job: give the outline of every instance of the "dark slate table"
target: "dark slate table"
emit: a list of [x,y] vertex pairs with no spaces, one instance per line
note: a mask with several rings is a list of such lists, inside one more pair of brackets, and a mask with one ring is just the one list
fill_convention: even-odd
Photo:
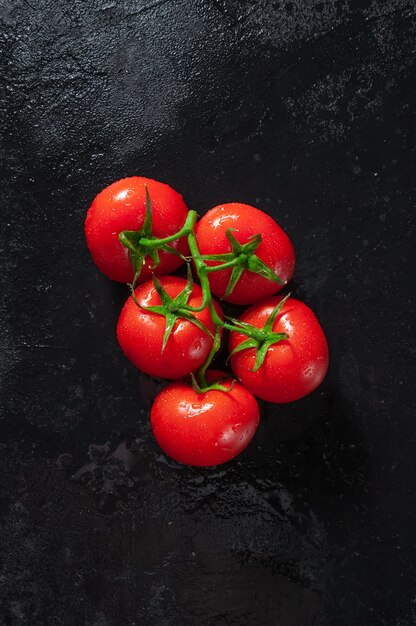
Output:
[[[416,623],[415,537],[416,503],[415,334],[415,3],[398,0],[379,1],[159,0],[1,0],[2,45],[1,332],[0,625],[39,626],[409,626]],[[321,389],[303,401],[282,407],[262,406],[263,420],[253,444],[236,462],[205,471],[180,467],[162,455],[149,432],[148,409],[159,384],[139,374],[121,354],[113,330],[127,290],[101,277],[90,260],[83,237],[84,213],[95,194],[113,180],[136,173],[170,182],[201,213],[220,202],[238,200],[251,203],[274,215],[291,236],[297,251],[297,269],[291,290],[316,311],[328,335],[331,353],[330,373]]]

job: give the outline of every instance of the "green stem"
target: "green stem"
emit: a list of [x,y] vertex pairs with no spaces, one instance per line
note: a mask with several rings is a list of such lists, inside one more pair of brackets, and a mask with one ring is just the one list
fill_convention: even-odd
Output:
[[215,336],[211,350],[206,360],[199,370],[196,373],[198,382],[200,389],[205,389],[210,386],[206,378],[206,372],[211,363],[219,349],[221,344],[221,338],[220,329],[216,328]]
[[132,283],[128,285],[130,289],[131,295],[135,303],[139,308],[143,308],[138,301],[135,295],[135,290],[138,280],[140,276],[141,270],[135,272],[134,277]]
[[140,241],[141,244],[149,248],[154,247],[159,247],[172,241],[179,239],[184,236],[188,236],[192,231],[197,219],[197,214],[195,210],[189,211],[185,222],[182,228],[177,232],[172,235],[168,236],[164,238],[156,239],[141,238]]
[[[212,305],[212,298],[207,273],[207,268],[200,255],[195,236],[193,231],[191,231],[188,236],[188,243],[193,261],[199,278],[203,295],[203,299],[201,305],[198,307],[189,307],[189,309],[195,312],[203,310],[211,301]],[[217,314],[214,307],[214,319],[213,317],[214,324],[222,321]]]
[[204,266],[206,267],[206,271],[207,273],[212,272],[214,272],[222,270],[239,265],[241,265],[241,260],[238,258],[236,258],[232,260],[224,263],[213,266]]
[[198,307],[191,309],[194,311],[201,311],[208,306],[215,329],[215,334],[213,344],[210,352],[206,360],[193,378],[195,391],[202,392],[212,389],[228,392],[227,388],[217,382],[209,384],[206,378],[206,372],[221,346],[221,329],[224,323],[216,311],[212,297],[207,272],[207,267],[201,257],[194,233],[192,230],[188,236],[188,242],[190,250],[199,279],[203,295],[202,304]]

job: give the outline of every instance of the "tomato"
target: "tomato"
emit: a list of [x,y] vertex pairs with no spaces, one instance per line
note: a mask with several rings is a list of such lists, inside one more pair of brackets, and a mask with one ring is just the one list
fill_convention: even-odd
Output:
[[[230,295],[224,297],[232,274],[233,269],[225,269],[210,273],[209,278],[211,289],[216,296],[236,304],[250,304],[279,291],[290,279],[294,273],[295,257],[294,250],[290,239],[278,224],[267,214],[249,205],[240,203],[231,203],[217,206],[206,213],[196,225],[195,233],[197,242],[201,255],[215,255],[229,253],[232,249],[231,244],[227,236],[227,229],[233,229],[232,234],[240,244],[247,244],[253,236],[260,232],[262,239],[254,253],[270,270],[282,280],[280,284],[245,268]],[[219,265],[219,262],[208,261],[206,265]]]
[[[187,319],[182,319],[179,311],[175,314],[177,318],[172,327],[171,333],[164,348],[163,347],[167,318],[157,313],[140,308],[130,295],[122,309],[117,326],[117,338],[124,353],[138,369],[152,376],[173,379],[185,376],[201,367],[210,352],[213,342],[212,336]],[[161,299],[151,279],[135,289],[135,297],[141,306],[148,307],[161,305]],[[166,293],[173,299],[185,289],[187,282],[184,278],[173,276],[160,277],[160,283]],[[194,314],[197,320],[214,334],[214,327],[208,307]],[[197,285],[193,285],[192,291],[186,305],[197,307],[202,304],[203,297],[201,288]],[[222,318],[221,307],[215,302],[213,303],[218,313]]]
[[[325,335],[317,319],[311,309],[303,303],[293,298],[287,299],[272,326],[273,333],[287,333],[288,337],[270,346],[263,362],[257,371],[253,371],[256,358],[256,348],[248,348],[231,355],[231,364],[233,371],[242,384],[256,396],[270,402],[283,403],[294,401],[310,393],[318,387],[326,375],[328,364],[328,347]],[[273,310],[283,299],[279,296],[267,299],[248,308],[239,319],[257,328],[263,328]],[[248,339],[244,333],[234,331],[230,333],[229,346],[231,352]]]
[[[179,231],[185,222],[188,210],[180,194],[166,184],[148,178],[138,177],[129,177],[113,183],[98,194],[89,208],[85,223],[85,233],[88,247],[94,261],[102,273],[111,279],[121,282],[132,282],[134,273],[128,250],[119,240],[119,233],[123,231],[139,231],[144,224],[146,205],[146,185],[150,196],[152,211],[152,231],[155,236],[162,238],[172,235]],[[153,261],[146,255],[139,280],[147,280],[153,272],[159,275],[166,274],[178,268],[183,262],[180,257],[165,251],[160,251],[160,264],[153,270]],[[183,254],[187,254],[188,250],[186,238],[169,243],[174,248]]]
[[[229,461],[245,449],[255,434],[259,421],[259,408],[255,397],[241,385],[228,377],[220,383],[231,391],[211,390],[198,394],[187,382],[176,381],[168,385],[156,398],[152,407],[150,419],[154,435],[162,450],[177,462],[197,466],[213,466]],[[211,381],[226,376],[220,372],[210,371],[207,376]]]

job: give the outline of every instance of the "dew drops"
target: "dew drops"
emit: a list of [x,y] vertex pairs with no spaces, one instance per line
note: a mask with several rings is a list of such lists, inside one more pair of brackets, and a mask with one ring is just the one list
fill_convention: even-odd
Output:
[[303,370],[302,374],[304,378],[308,378],[308,379],[313,377],[315,368],[314,368],[313,364],[309,365]]

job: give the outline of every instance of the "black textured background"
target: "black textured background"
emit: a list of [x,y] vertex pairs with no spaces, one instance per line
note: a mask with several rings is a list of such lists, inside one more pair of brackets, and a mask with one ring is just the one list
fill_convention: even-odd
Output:
[[[0,626],[382,626],[416,625],[416,440],[414,359],[415,274],[415,162],[416,6],[414,2],[337,0],[147,0],[1,0],[2,87],[1,277]],[[166,181],[183,193],[190,206],[202,212],[219,202],[237,200],[251,203],[275,216],[294,241],[298,259],[293,291],[316,311],[328,335],[331,352],[330,372],[322,389],[301,402],[281,407],[263,406],[263,421],[253,444],[237,461],[205,472],[176,465],[161,454],[149,431],[148,410],[157,385],[137,372],[120,353],[113,328],[127,291],[102,277],[89,259],[83,236],[83,217],[95,194],[114,179],[137,173]]]

